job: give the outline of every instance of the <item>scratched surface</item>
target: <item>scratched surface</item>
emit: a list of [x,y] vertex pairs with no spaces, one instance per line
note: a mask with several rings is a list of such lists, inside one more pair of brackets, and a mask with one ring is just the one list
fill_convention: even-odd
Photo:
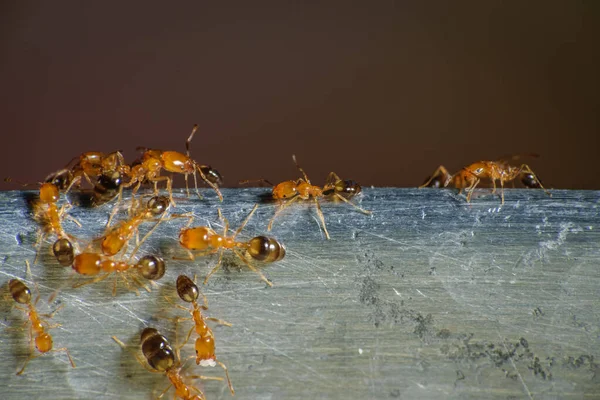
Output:
[[[451,190],[366,189],[359,204],[375,213],[365,217],[345,204],[322,204],[332,241],[324,241],[312,206],[299,204],[282,214],[271,233],[287,245],[286,259],[262,269],[275,285],[270,289],[234,257],[225,257],[225,268],[214,275],[204,289],[209,301],[209,315],[230,321],[233,327],[215,327],[218,357],[228,366],[238,399],[535,398],[600,398],[600,191],[553,191],[552,199],[535,190],[507,190],[503,208],[497,196],[483,195],[469,205]],[[172,260],[173,256],[184,256],[178,248],[177,235],[185,221],[174,219],[162,223],[138,254],[160,253],[168,261],[168,273],[154,290],[137,296],[120,285],[117,297],[111,297],[112,281],[74,289],[67,285],[50,305],[47,296],[69,279],[71,270],[57,266],[49,252],[49,241],[43,248],[41,261],[32,267],[33,281],[38,282],[42,296],[39,307],[45,313],[65,304],[52,320],[63,325],[52,330],[56,347],[68,346],[78,368],[72,369],[62,353],[32,360],[23,376],[14,376],[28,355],[27,332],[7,328],[23,324],[22,312],[10,308],[11,301],[2,301],[0,377],[0,391],[3,399],[152,398],[167,386],[166,377],[148,372],[109,338],[114,334],[136,350],[140,329],[153,325],[175,342],[174,324],[161,316],[187,315],[170,307],[163,296],[175,297],[174,280],[179,273],[204,275],[217,258],[200,258],[193,262]],[[0,195],[1,287],[6,293],[6,282],[13,277],[25,278],[25,259],[33,260],[37,226],[30,218],[24,193],[3,191]],[[226,189],[221,207],[234,230],[266,189]],[[102,232],[110,208],[106,206],[98,209],[73,208],[71,212],[85,227],[65,222],[68,231],[85,241]],[[207,192],[204,200],[181,198],[175,212],[194,212],[196,225],[209,223],[219,230],[214,194]],[[265,202],[240,236],[243,240],[264,232],[276,205]],[[199,382],[209,400],[232,398],[224,382]],[[220,368],[201,368],[189,363],[185,373],[224,376]],[[191,342],[183,350],[183,356],[192,354]]]

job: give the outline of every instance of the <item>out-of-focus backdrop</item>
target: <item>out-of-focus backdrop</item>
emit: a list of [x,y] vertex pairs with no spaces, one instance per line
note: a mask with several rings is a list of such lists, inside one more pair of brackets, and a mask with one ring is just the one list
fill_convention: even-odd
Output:
[[[454,171],[471,162],[520,153],[538,152],[542,157],[526,160],[548,186],[559,188],[599,188],[600,43],[600,1],[574,1],[346,2],[247,2],[83,2],[74,0],[57,2],[39,1],[4,2],[0,7],[0,115],[2,134],[1,174],[22,181],[37,182],[82,152],[122,150],[129,162],[137,158],[136,146],[183,151],[193,123],[201,127],[192,144],[192,155],[199,162],[212,165],[224,175],[226,186],[236,186],[239,180],[257,178],[281,181],[298,177],[290,155],[295,154],[315,184],[321,184],[330,170],[369,186],[418,186],[440,163]],[[2,189],[16,189],[15,185],[3,184]]]

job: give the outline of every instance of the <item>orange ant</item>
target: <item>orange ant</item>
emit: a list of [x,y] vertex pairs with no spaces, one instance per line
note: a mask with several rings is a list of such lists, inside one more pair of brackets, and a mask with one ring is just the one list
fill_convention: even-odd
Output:
[[[133,194],[137,192],[144,181],[153,182],[157,193],[157,183],[161,181],[166,181],[171,203],[175,205],[172,193],[172,178],[167,176],[159,176],[162,169],[172,173],[184,174],[187,194],[189,197],[188,175],[193,175],[195,187],[198,197],[202,198],[198,190],[196,171],[207,184],[213,188],[222,202],[223,198],[218,188],[217,184],[221,179],[220,174],[208,166],[202,166],[190,158],[190,148],[193,137],[198,128],[198,124],[195,124],[189,137],[186,142],[186,154],[174,151],[165,151],[153,149],[145,149],[142,158],[141,163],[132,167],[130,172],[131,180],[123,187],[129,187],[134,185]],[[208,172],[208,176],[204,173]]]
[[[233,251],[251,270],[259,275],[264,282],[271,286],[272,284],[267,278],[246,259],[246,255],[255,260],[267,263],[278,261],[284,258],[286,252],[283,244],[279,243],[276,239],[264,236],[258,236],[253,238],[246,242],[235,241],[237,236],[248,222],[258,207],[257,203],[232,236],[227,236],[229,229],[229,221],[223,217],[221,210],[218,209],[219,218],[224,222],[224,229],[222,235],[217,234],[211,227],[204,226],[189,228],[194,219],[191,217],[187,225],[180,231],[179,240],[181,246],[188,250],[189,259],[194,260],[194,255],[191,251],[204,251],[200,255],[205,255],[219,253],[219,257],[217,263],[205,278],[204,284],[206,284],[211,275],[221,268],[224,250],[229,249]],[[241,252],[245,250],[245,254]]]
[[[356,182],[349,180],[341,180],[337,174],[333,172],[329,174],[323,187],[312,185],[307,175],[297,162],[295,155],[292,155],[293,160],[303,177],[295,181],[287,181],[274,185],[264,179],[260,180],[273,186],[272,193],[273,198],[280,201],[280,205],[271,219],[268,225],[268,231],[271,231],[274,220],[282,211],[294,202],[298,200],[308,200],[312,197],[316,205],[318,217],[321,223],[327,240],[331,239],[329,234],[318,198],[327,197],[345,202],[364,214],[370,215],[372,212],[364,209],[351,202],[349,199],[361,193],[361,186]],[[243,181],[240,183],[245,183],[250,181]]]
[[[54,233],[59,239],[66,238],[74,239],[74,237],[66,233],[62,225],[63,216],[67,208],[67,203],[59,209],[57,204],[59,199],[59,190],[57,186],[51,183],[45,183],[41,185],[39,193],[39,201],[34,204],[34,213],[35,219],[39,220],[42,224],[42,230],[39,236],[39,246],[42,246],[44,238],[49,234]],[[80,227],[82,226],[75,218],[66,215]],[[38,255],[36,253],[36,257],[35,264]]]
[[504,183],[512,181],[523,174],[529,174],[533,186],[533,181],[537,182],[542,189],[550,196],[552,195],[544,188],[535,174],[527,164],[522,164],[518,167],[511,166],[507,161],[502,160],[498,161],[479,161],[464,167],[452,176],[443,165],[439,166],[429,179],[429,180],[418,188],[429,186],[435,179],[442,179],[445,187],[452,183],[455,187],[459,189],[459,195],[464,188],[467,193],[467,202],[470,202],[473,191],[480,182],[482,178],[489,178],[492,182],[493,188],[492,193],[496,193],[496,181],[500,179],[501,191],[501,204],[504,204]]
[[94,186],[90,177],[97,177],[107,173],[116,172],[125,175],[129,174],[130,168],[125,162],[122,154],[119,150],[108,154],[100,152],[89,152],[83,153],[78,157],[73,158],[66,167],[46,177],[46,182],[55,184],[62,190],[69,191],[75,185],[80,185],[82,178],[85,178],[90,185]]
[[84,281],[73,286],[78,287],[102,281],[115,273],[112,296],[116,296],[116,291],[118,278],[120,275],[128,289],[133,291],[138,295],[140,294],[137,288],[131,288],[128,278],[128,275],[135,284],[142,287],[149,292],[151,291],[146,285],[139,281],[138,277],[134,275],[134,271],[146,279],[152,281],[158,280],[164,276],[166,269],[164,260],[158,256],[148,255],[139,259],[136,263],[120,261],[116,261],[96,253],[88,253],[84,252],[75,256],[72,266],[73,270],[80,275],[91,276],[95,276],[95,278]]
[[[130,219],[123,221],[118,225],[107,232],[101,239],[101,249],[103,254],[109,256],[115,255],[123,249],[134,233],[138,232],[139,226],[144,222],[150,220],[154,220],[155,217],[162,216],[157,222],[152,230],[145,236],[144,241],[162,220],[169,205],[169,199],[164,196],[153,196],[144,206],[138,207],[138,211],[133,211],[133,215]],[[115,209],[109,220],[109,225],[114,215]]]
[[[61,325],[54,325],[50,326],[47,322],[41,319],[41,315],[51,319],[55,313],[62,307],[60,307],[51,314],[47,315],[39,314],[35,307],[40,299],[39,293],[34,302],[32,302],[30,289],[21,281],[17,279],[11,279],[9,282],[9,290],[15,302],[25,306],[26,308],[15,306],[26,313],[30,323],[30,355],[21,369],[16,374],[21,375],[24,371],[29,361],[42,355],[49,352],[65,352],[67,355],[72,367],[75,368],[76,366],[67,348],[65,347],[57,349],[53,349],[53,340],[48,330]],[[34,355],[34,346],[42,354]]]
[[[197,333],[198,337],[195,342],[196,364],[204,367],[209,366],[213,367],[217,364],[223,368],[227,377],[228,385],[232,395],[235,394],[228,372],[227,368],[221,361],[217,360],[215,353],[215,346],[214,335],[211,328],[206,323],[207,319],[222,325],[231,326],[231,324],[222,320],[210,317],[203,317],[202,311],[208,310],[208,302],[206,297],[203,293],[203,305],[199,305],[197,301],[200,294],[201,294],[196,284],[188,277],[184,275],[179,275],[176,282],[177,293],[181,300],[191,304],[191,309],[175,304],[176,307],[190,313],[192,317],[184,318],[176,318],[177,325],[180,321],[192,320],[195,324],[189,331],[183,343],[178,347],[177,351],[185,346],[194,331]],[[168,298],[166,299],[171,302]]]
[[[199,389],[193,386],[186,384],[181,374],[182,367],[179,356],[174,351],[167,339],[154,328],[145,328],[141,333],[141,347],[145,360],[144,360],[135,352],[135,359],[147,370],[154,373],[164,373],[170,381],[170,385],[157,397],[160,398],[173,386],[175,390],[174,398],[179,398],[185,400],[206,400],[204,393]],[[222,378],[195,375],[187,377],[191,379],[222,380]],[[121,348],[126,349],[126,345],[113,335],[112,338]]]

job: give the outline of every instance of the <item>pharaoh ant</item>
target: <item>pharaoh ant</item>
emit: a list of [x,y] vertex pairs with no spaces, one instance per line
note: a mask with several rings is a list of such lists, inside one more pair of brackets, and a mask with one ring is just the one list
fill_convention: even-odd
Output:
[[[169,199],[164,196],[154,196],[143,206],[139,206],[137,210],[133,210],[133,216],[111,229],[102,237],[100,239],[102,253],[107,256],[113,256],[117,254],[123,249],[134,233],[138,232],[139,226],[144,222],[155,218],[161,216],[152,230],[148,233],[144,239],[151,233],[162,220],[169,205]],[[116,211],[116,207],[108,222],[109,225]]]
[[[162,335],[154,328],[147,327],[141,333],[141,347],[145,360],[144,360],[135,352],[135,359],[147,370],[154,373],[164,373],[171,383],[157,398],[161,398],[172,385],[175,389],[174,397],[186,400],[206,400],[204,393],[199,389],[193,386],[186,384],[181,374],[183,368],[179,357],[174,351],[166,337]],[[222,380],[220,377],[210,377],[194,375],[186,377],[191,379]],[[121,348],[126,349],[127,347],[123,342],[114,336],[111,337]]]
[[[49,234],[54,233],[58,239],[68,238],[75,239],[72,235],[66,233],[62,225],[63,216],[67,208],[67,204],[65,204],[59,209],[57,204],[60,196],[58,187],[51,183],[45,183],[41,185],[39,193],[39,200],[34,205],[34,215],[37,220],[41,222],[42,226],[42,230],[39,235],[39,246],[34,263],[37,261],[37,258],[44,239]],[[80,227],[82,225],[75,219],[67,214],[68,217]]]
[[130,170],[129,166],[125,163],[123,155],[120,151],[115,151],[107,154],[100,152],[89,152],[83,153],[78,157],[76,157],[69,162],[66,167],[46,177],[45,181],[48,183],[54,183],[62,190],[68,191],[75,185],[80,185],[83,178],[92,186],[95,186],[91,179],[92,177],[96,177],[113,172],[117,172],[124,175],[128,175]]
[[502,160],[498,161],[481,161],[473,163],[463,168],[453,175],[449,174],[446,168],[442,165],[437,168],[428,181],[418,188],[429,186],[433,180],[441,178],[444,182],[444,187],[451,183],[459,190],[459,195],[464,188],[467,193],[467,202],[470,202],[473,191],[480,182],[482,178],[489,178],[492,182],[493,188],[492,193],[496,193],[496,181],[500,179],[501,191],[501,204],[504,204],[504,183],[512,181],[523,174],[529,175],[531,182],[528,183],[533,186],[535,181],[550,197],[551,195],[543,186],[535,174],[527,164],[522,164],[518,167],[512,166],[507,161]]
[[150,281],[154,281],[158,280],[164,276],[166,269],[164,260],[160,257],[153,255],[144,256],[135,263],[122,261],[116,261],[108,257],[95,253],[84,252],[75,256],[72,267],[77,274],[94,277],[72,287],[78,287],[102,281],[115,273],[112,296],[116,296],[117,282],[120,275],[128,289],[133,291],[138,295],[140,294],[137,288],[131,288],[128,278],[128,275],[134,283],[150,292],[150,289],[137,278],[134,274],[135,271],[144,278]]
[[[341,180],[337,174],[333,172],[329,174],[323,187],[312,185],[307,175],[297,162],[295,155],[292,155],[293,161],[304,177],[294,180],[285,181],[274,185],[264,179],[260,180],[273,186],[272,193],[273,198],[279,201],[280,205],[271,219],[268,225],[268,231],[271,231],[275,218],[286,208],[294,202],[298,200],[308,200],[313,199],[316,205],[318,217],[321,223],[327,240],[331,239],[326,227],[324,216],[319,202],[319,198],[329,197],[335,200],[340,200],[352,206],[359,211],[370,216],[372,212],[364,209],[351,202],[349,199],[361,193],[361,186],[357,183],[351,180]],[[250,181],[243,181],[240,183],[246,183]]]
[[[272,283],[256,268],[246,259],[245,255],[249,255],[252,259],[266,263],[276,262],[284,258],[286,252],[285,246],[273,238],[262,236],[255,237],[246,242],[236,241],[236,237],[246,225],[258,207],[257,203],[246,218],[232,236],[227,236],[229,229],[229,221],[224,218],[220,209],[218,209],[219,218],[224,222],[224,227],[222,235],[217,234],[211,227],[203,226],[189,228],[194,219],[191,217],[187,225],[180,230],[179,241],[181,246],[188,250],[189,259],[194,260],[195,257],[193,251],[204,251],[200,255],[205,255],[219,253],[219,257],[217,263],[205,278],[204,284],[206,284],[211,275],[218,271],[221,266],[224,252],[227,248],[231,250],[254,272],[259,275],[266,284],[272,287]],[[241,253],[245,250],[245,254]]]
[[165,151],[153,149],[144,149],[142,157],[141,163],[132,167],[130,174],[131,180],[123,186],[128,187],[134,186],[133,193],[137,192],[144,181],[152,182],[157,193],[157,184],[161,181],[166,181],[171,203],[175,205],[172,193],[172,178],[167,176],[159,176],[160,172],[164,169],[168,172],[183,174],[185,179],[187,195],[189,195],[188,175],[193,175],[195,187],[197,195],[202,198],[198,190],[196,171],[200,174],[201,179],[205,181],[217,194],[220,200],[224,200],[216,184],[222,180],[220,174],[209,166],[204,166],[199,164],[190,157],[190,152],[191,142],[198,128],[198,124],[195,124],[189,137],[186,142],[186,154],[174,151]]
[[[53,349],[53,339],[48,330],[61,325],[49,325],[46,321],[42,320],[41,316],[45,316],[50,319],[62,306],[49,315],[39,314],[35,306],[36,306],[40,298],[39,294],[32,303],[31,290],[21,281],[17,279],[11,279],[9,282],[9,290],[15,302],[25,306],[25,308],[14,306],[27,314],[30,324],[30,354],[24,365],[16,374],[21,376],[30,360],[50,352],[64,352],[66,353],[72,367],[75,368],[76,366],[67,348],[65,347],[57,349]],[[34,356],[34,345],[40,354]]]
[[[177,351],[185,346],[194,331],[196,332],[198,336],[195,342],[196,364],[204,367],[209,366],[213,367],[217,365],[221,366],[225,372],[229,388],[233,396],[235,393],[226,366],[216,358],[215,351],[215,343],[213,331],[206,323],[207,319],[222,325],[231,326],[228,322],[215,318],[202,316],[202,311],[208,310],[208,302],[206,296],[200,292],[195,282],[185,275],[179,275],[176,281],[176,285],[177,293],[181,300],[191,304],[191,308],[187,308],[177,304],[173,304],[176,307],[190,313],[192,317],[184,318],[176,318],[176,323],[188,320],[192,320],[194,324],[189,331],[184,341],[177,349]],[[203,300],[203,305],[198,304],[197,300],[200,294],[202,294]],[[167,298],[170,303],[172,301]]]

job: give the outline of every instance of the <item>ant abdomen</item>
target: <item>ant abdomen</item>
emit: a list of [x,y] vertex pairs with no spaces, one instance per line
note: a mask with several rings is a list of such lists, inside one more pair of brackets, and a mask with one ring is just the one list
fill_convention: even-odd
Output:
[[177,292],[179,297],[184,301],[188,303],[191,303],[197,300],[199,295],[199,290],[196,284],[188,277],[184,275],[180,275],[177,279],[176,284]]
[[345,181],[340,181],[336,183],[335,187],[335,191],[340,194],[350,197],[357,195],[362,191],[361,187],[356,181],[350,180],[343,180]]
[[75,258],[74,250],[72,244],[68,239],[64,238],[59,238],[53,245],[53,253],[59,264],[63,266],[69,266],[73,265]]
[[249,255],[256,260],[266,262],[274,262],[283,259],[286,253],[284,245],[279,243],[276,239],[264,236],[260,236],[250,239],[247,250]]
[[170,203],[169,198],[164,196],[155,196],[150,199],[147,204],[147,207],[151,214],[158,216],[164,213],[168,207]]
[[147,255],[140,259],[137,264],[143,277],[149,280],[157,280],[163,277],[165,273],[166,269],[165,263],[163,259],[157,256],[151,255]]
[[217,170],[212,168],[211,166],[203,165],[199,167],[200,171],[204,174],[208,181],[218,186],[222,184],[223,180],[221,175]]
[[523,173],[521,176],[521,181],[525,187],[533,189],[537,189],[541,188],[541,181],[534,175],[530,173]]
[[141,344],[142,352],[151,367],[159,371],[163,372],[171,368],[175,363],[175,356],[172,348],[168,340],[155,329],[153,328],[145,328],[141,334]]
[[9,289],[12,296],[14,300],[18,303],[23,304],[27,304],[31,302],[31,291],[24,283],[17,279],[11,279],[9,282]]

